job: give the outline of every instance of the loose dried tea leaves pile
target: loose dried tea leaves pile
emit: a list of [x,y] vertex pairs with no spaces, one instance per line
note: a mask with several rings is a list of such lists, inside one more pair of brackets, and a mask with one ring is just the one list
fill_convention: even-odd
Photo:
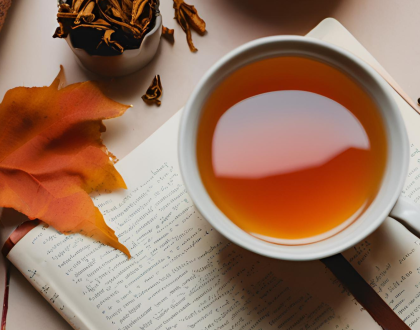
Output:
[[145,95],[142,96],[143,101],[147,103],[147,104],[151,104],[156,103],[159,107],[161,104],[160,98],[162,95],[163,90],[161,82],[160,77],[159,75],[156,75],[153,80],[151,84],[147,90]]
[[49,87],[32,88],[18,87],[7,91],[0,106],[0,181],[0,207],[13,208],[32,219],[39,219],[63,233],[82,233],[120,250],[129,255],[127,248],[119,242],[113,230],[107,226],[102,215],[88,194],[93,191],[108,191],[126,187],[123,179],[114,167],[110,154],[102,142],[101,135],[105,130],[102,120],[121,116],[129,106],[118,103],[106,97],[93,82],[76,83],[60,89],[60,74]]
[[157,8],[157,0],[72,0],[71,4],[67,3],[60,3],[57,15],[57,20],[59,25],[53,37],[64,38],[70,36],[72,43],[74,47],[85,49],[90,55],[100,55],[104,56],[121,54],[126,49],[135,49],[139,47],[145,35],[154,27]]
[[194,6],[187,4],[182,0],[173,0],[174,2],[173,6],[175,10],[175,18],[182,28],[186,34],[187,41],[191,51],[196,53],[197,49],[194,45],[192,40],[191,33],[191,27],[198,33],[202,36],[206,31],[206,24],[204,20],[200,18],[197,11]]

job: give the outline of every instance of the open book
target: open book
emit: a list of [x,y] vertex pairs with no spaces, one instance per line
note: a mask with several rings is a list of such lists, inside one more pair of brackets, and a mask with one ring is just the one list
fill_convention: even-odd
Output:
[[[80,235],[66,236],[41,225],[33,229],[10,250],[8,258],[30,282],[75,329],[91,330],[170,329],[297,329],[340,329],[382,329],[321,262],[290,262],[268,259],[249,252],[231,243],[214,230],[197,212],[183,185],[178,166],[177,153],[177,139],[180,114],[177,113],[147,140],[116,165],[128,185],[128,190],[95,196],[94,200],[121,241],[130,249],[133,258],[129,260],[120,252]],[[405,323],[413,329],[420,329],[420,240],[393,219],[388,218],[378,230],[358,245],[342,254]],[[407,125],[412,150],[410,168],[403,194],[420,203],[420,138],[420,117],[398,94],[394,94]],[[309,35],[339,44],[367,60],[374,61],[370,54],[336,21],[329,19],[322,23]]]

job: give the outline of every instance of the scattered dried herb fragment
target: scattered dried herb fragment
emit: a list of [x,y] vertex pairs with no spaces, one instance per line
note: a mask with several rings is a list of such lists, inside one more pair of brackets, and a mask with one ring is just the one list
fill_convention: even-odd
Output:
[[166,39],[172,43],[174,43],[174,29],[170,29],[164,26],[162,26],[162,36]]
[[196,53],[197,49],[194,45],[192,40],[191,31],[192,27],[198,34],[203,35],[206,31],[206,24],[204,20],[200,18],[197,11],[194,6],[190,5],[186,3],[182,0],[174,0],[173,6],[175,10],[175,18],[182,28],[186,34],[187,41],[191,51]]
[[162,34],[165,35],[169,35],[173,36],[174,34],[174,29],[170,29],[164,26],[162,26]]
[[152,104],[154,103],[158,105],[159,107],[161,104],[160,98],[162,95],[163,90],[162,87],[161,80],[159,75],[156,75],[153,80],[151,84],[144,95],[142,97],[143,101],[148,104]]
[[172,44],[175,42],[174,34],[174,30],[173,29],[169,29],[165,26],[162,25],[162,37],[163,37]]
[[134,49],[139,48],[144,36],[154,27],[157,8],[157,0],[73,0],[66,3],[60,1],[57,15],[57,19],[59,26],[52,37],[57,38],[65,38],[70,37],[72,43],[75,48],[82,48],[92,55],[112,56],[121,54],[126,49]]

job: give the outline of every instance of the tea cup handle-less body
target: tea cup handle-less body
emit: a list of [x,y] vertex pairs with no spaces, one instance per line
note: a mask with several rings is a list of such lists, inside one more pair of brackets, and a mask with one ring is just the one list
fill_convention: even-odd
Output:
[[[181,172],[187,189],[194,203],[204,218],[208,220],[213,227],[231,241],[249,250],[264,256],[278,259],[298,261],[320,259],[340,253],[355,245],[373,232],[390,216],[397,219],[414,233],[420,236],[420,207],[401,195],[408,172],[409,158],[409,142],[405,125],[397,105],[392,97],[392,89],[388,84],[374,69],[346,50],[323,41],[306,37],[292,36],[274,36],[255,40],[239,47],[222,58],[208,71],[197,85],[184,108],[179,132],[179,160]],[[375,198],[365,211],[345,228],[321,240],[308,244],[298,244],[292,240],[290,244],[275,244],[256,238],[235,225],[214,203],[207,192],[201,179],[197,163],[197,131],[205,102],[214,89],[229,75],[245,65],[261,60],[280,56],[298,56],[317,60],[340,70],[365,90],[377,106],[379,114],[382,118],[387,139],[387,153],[386,168],[380,188]]]

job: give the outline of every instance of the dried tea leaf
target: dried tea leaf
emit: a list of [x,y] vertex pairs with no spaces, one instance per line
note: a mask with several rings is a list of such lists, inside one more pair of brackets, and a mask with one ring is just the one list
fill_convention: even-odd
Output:
[[109,0],[110,3],[112,7],[111,10],[114,16],[121,19],[123,21],[127,23],[129,22],[128,15],[125,13],[118,0]]
[[139,18],[142,13],[145,6],[148,1],[149,0],[134,0],[133,4],[132,13],[131,24],[133,24],[134,26],[135,21]]
[[58,18],[67,18],[76,19],[78,16],[79,15],[75,13],[59,12],[57,15]]
[[74,0],[72,6],[72,12],[75,13],[79,13],[79,11],[82,5],[85,0]]
[[75,19],[76,19],[78,15],[77,13],[73,13],[72,10],[68,4],[60,4],[59,7],[57,15],[57,21],[59,25],[59,26],[55,31],[53,38],[63,38],[67,37],[69,30],[71,30],[71,26],[74,20]]
[[102,120],[121,116],[129,106],[117,103],[104,96],[96,84],[89,82],[78,83],[59,89],[61,82],[58,76],[49,87],[31,88],[20,87],[9,90],[0,105],[0,134],[0,206],[13,208],[33,219],[40,219],[63,233],[82,233],[120,250],[129,255],[127,248],[119,243],[114,231],[107,226],[101,213],[94,205],[88,194],[95,190],[112,190],[126,187],[122,178],[115,168],[101,139],[101,132],[105,131]]
[[173,0],[174,2],[173,6],[175,10],[175,18],[182,28],[186,34],[188,44],[192,52],[196,52],[197,50],[194,45],[192,40],[190,27],[191,27],[202,36],[205,33],[206,29],[206,24],[204,20],[199,16],[197,11],[194,6],[190,5],[186,3],[182,0]]
[[[202,35],[206,32],[206,25],[205,21],[201,18],[199,16],[194,6],[186,4],[184,1],[181,6],[181,9],[186,17],[191,27],[197,32]],[[174,1],[178,1],[180,0],[176,0]]]
[[123,16],[122,12],[121,12],[114,8],[111,8],[112,14],[116,17],[122,19],[120,20],[124,20],[123,17]]
[[191,52],[195,52],[198,50],[194,45],[192,39],[190,27],[186,19],[183,11],[180,11],[179,14],[179,22],[182,28],[186,34],[187,42],[191,51]]
[[159,106],[161,105],[161,101],[159,100],[162,95],[163,90],[161,82],[160,77],[159,75],[156,75],[153,80],[151,84],[147,90],[145,95],[142,96],[143,101],[149,104],[153,104],[154,103],[158,105]]
[[71,6],[70,8],[69,4],[65,3],[60,3],[59,6],[58,12],[71,12]]
[[59,26],[56,30],[53,36],[53,38],[66,38],[70,30],[74,20],[77,16],[77,14],[73,13],[58,13],[57,16],[57,21],[59,25]]
[[86,7],[83,11],[83,15],[82,16],[83,20],[87,23],[91,23],[95,19],[95,15],[92,12],[95,6],[95,4],[92,0]]
[[91,23],[95,18],[95,16],[92,12],[95,6],[95,2],[93,1],[89,1],[91,2],[87,2],[83,9],[81,10],[80,11],[76,18],[74,22],[74,24],[80,24],[80,20],[82,19],[87,23]]
[[65,29],[62,22],[58,21],[59,27],[57,27],[53,35],[53,38],[63,38],[67,36]]
[[162,25],[162,34],[167,35],[172,35],[173,37],[174,33],[174,29],[170,29]]
[[175,40],[174,39],[174,30],[172,29],[170,29],[162,25],[162,36],[168,41],[172,44],[173,44]]
[[103,38],[103,40],[107,45],[112,47],[118,51],[119,51],[122,53],[124,49],[118,42],[111,40],[111,35],[116,31],[112,30],[109,29],[105,31]]

